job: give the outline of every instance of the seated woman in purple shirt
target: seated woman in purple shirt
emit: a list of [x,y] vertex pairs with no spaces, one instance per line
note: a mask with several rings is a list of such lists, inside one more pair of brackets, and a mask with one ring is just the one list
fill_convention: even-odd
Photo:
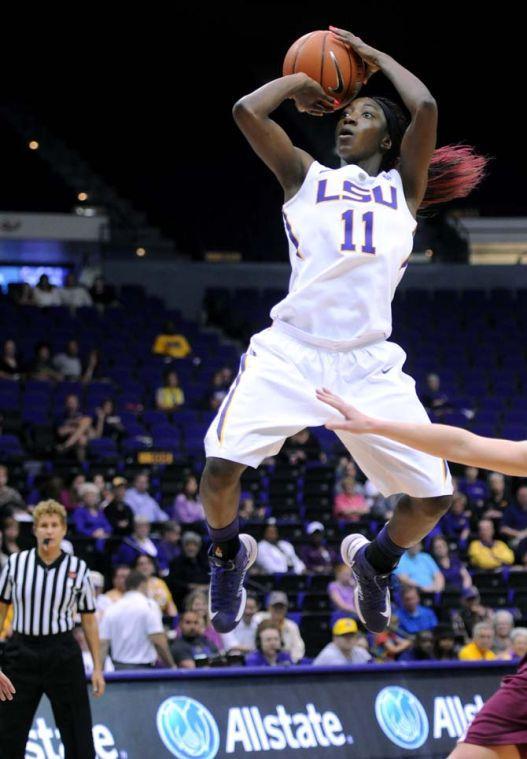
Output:
[[77,534],[83,536],[98,539],[96,545],[97,550],[103,550],[104,546],[104,539],[109,537],[112,532],[112,528],[104,514],[100,509],[100,492],[96,485],[92,483],[86,483],[79,488],[79,492],[81,499],[81,505],[73,512],[72,519]]
[[354,598],[355,584],[353,578],[351,568],[344,564],[339,564],[335,569],[335,580],[328,585],[328,592],[335,613],[331,619],[334,620],[341,616],[350,617],[358,621]]
[[456,554],[451,554],[447,540],[442,536],[438,535],[433,538],[431,545],[431,553],[445,579],[445,590],[465,590],[472,587],[472,578],[467,569]]
[[447,540],[456,542],[461,548],[466,544],[470,535],[470,520],[469,516],[470,512],[468,508],[467,499],[466,495],[456,491],[453,496],[453,500],[451,508],[440,520],[438,526]]
[[171,518],[182,524],[191,524],[204,521],[205,517],[203,506],[199,499],[197,478],[193,475],[189,475],[186,479],[183,487],[183,491],[176,496],[172,509],[172,513]]
[[282,651],[283,643],[279,627],[270,620],[264,620],[258,625],[255,638],[256,646],[257,650],[248,654],[245,660],[246,665],[256,667],[264,666],[266,667],[292,665],[293,663],[289,653]]

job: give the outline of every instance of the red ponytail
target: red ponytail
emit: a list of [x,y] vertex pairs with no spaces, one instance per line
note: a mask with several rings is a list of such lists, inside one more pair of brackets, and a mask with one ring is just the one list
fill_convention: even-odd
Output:
[[466,196],[479,185],[484,176],[489,159],[475,152],[474,148],[468,145],[456,144],[441,147],[434,151],[429,168],[429,178],[424,198],[420,206],[420,210],[434,204],[441,203]]

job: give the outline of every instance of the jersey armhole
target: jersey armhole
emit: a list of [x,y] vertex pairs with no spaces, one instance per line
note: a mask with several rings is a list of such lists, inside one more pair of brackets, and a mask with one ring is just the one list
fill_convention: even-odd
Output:
[[293,196],[283,203],[282,208],[285,209],[296,199],[298,198],[311,174],[314,170],[314,167],[320,167],[321,165],[318,161],[314,160],[308,169],[301,185]]
[[410,210],[406,199],[404,191],[404,187],[401,175],[397,169],[392,169],[387,173],[391,174],[394,173],[398,178],[398,182],[401,192],[402,203],[404,203],[404,208],[410,218],[415,226],[414,227],[414,232],[417,225],[417,219],[413,215]]

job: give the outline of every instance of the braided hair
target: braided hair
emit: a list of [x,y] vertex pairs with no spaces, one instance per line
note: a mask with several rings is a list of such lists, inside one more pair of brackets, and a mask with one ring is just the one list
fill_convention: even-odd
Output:
[[[420,205],[420,209],[466,196],[479,185],[485,175],[488,158],[477,153],[471,145],[453,144],[441,147],[435,150],[431,159],[428,174],[428,181],[425,195]],[[390,149],[384,154],[381,165],[381,170],[386,171],[396,167],[399,161],[401,144],[410,120],[404,110],[395,102],[387,98],[377,96],[372,99],[378,104],[385,116],[388,132],[392,143]]]

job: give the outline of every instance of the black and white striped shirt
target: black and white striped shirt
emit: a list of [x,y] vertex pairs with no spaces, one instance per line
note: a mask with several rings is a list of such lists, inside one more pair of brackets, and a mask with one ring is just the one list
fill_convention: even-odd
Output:
[[0,576],[0,601],[14,606],[13,631],[23,634],[35,636],[55,634],[73,630],[75,612],[86,613],[95,613],[95,597],[87,565],[84,561],[75,556],[62,553],[52,564],[46,565],[38,555],[37,550],[33,548],[10,556]]

